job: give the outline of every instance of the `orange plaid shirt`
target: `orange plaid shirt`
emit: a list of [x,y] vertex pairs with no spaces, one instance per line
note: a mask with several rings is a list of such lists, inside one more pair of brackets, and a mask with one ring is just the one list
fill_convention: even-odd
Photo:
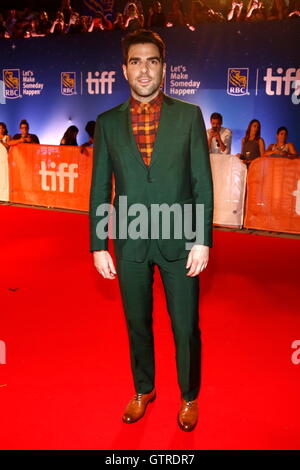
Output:
[[159,123],[163,94],[162,96],[161,90],[156,97],[147,103],[140,102],[131,96],[130,101],[131,120],[133,132],[138,148],[145,163],[148,167],[150,165],[152,153],[156,136]]

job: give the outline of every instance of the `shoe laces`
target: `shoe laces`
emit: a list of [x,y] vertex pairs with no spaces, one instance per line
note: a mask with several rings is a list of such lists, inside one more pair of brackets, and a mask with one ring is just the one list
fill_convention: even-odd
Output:
[[141,393],[136,393],[134,397],[134,398],[136,401],[140,401],[142,399],[142,395],[144,394]]

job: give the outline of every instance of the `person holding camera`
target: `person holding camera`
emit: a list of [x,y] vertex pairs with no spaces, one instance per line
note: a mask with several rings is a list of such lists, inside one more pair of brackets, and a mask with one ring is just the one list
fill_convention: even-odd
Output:
[[208,145],[210,153],[219,154],[230,154],[231,152],[232,131],[230,129],[222,127],[223,119],[221,113],[213,112],[210,118],[211,124],[211,128],[207,130]]

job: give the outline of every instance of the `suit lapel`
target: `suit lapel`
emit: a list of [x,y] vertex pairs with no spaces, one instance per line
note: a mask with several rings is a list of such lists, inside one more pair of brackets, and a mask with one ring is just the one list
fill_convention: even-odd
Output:
[[[153,150],[150,164],[149,168],[151,168],[157,159],[159,152],[160,145],[165,137],[172,132],[172,119],[169,118],[172,116],[171,110],[173,104],[172,99],[163,93],[163,99],[161,109],[160,118]],[[145,164],[137,145],[135,139],[132,128],[130,110],[130,97],[120,106],[119,111],[123,112],[121,113],[122,130],[124,131],[124,135],[126,135],[126,139],[130,152],[139,163],[144,167],[145,171],[149,170],[146,164]]]

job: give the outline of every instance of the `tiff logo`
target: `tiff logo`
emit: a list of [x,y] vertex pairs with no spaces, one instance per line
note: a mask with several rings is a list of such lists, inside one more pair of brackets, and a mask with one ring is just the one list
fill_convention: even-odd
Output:
[[[41,176],[41,184],[42,190],[47,191],[55,191],[59,190],[61,192],[68,191],[70,193],[74,193],[74,183],[75,179],[79,176],[75,169],[78,168],[78,164],[72,163],[73,164],[63,163],[57,164],[51,161],[50,166],[53,170],[48,170],[45,161],[41,161],[41,168],[39,172]],[[65,188],[65,181],[68,180],[68,186],[67,190]]]
[[[299,84],[296,83],[300,81],[300,68],[290,68],[286,69],[285,74],[282,76],[284,69],[280,67],[276,69],[276,74],[273,74],[273,68],[267,68],[267,72],[263,79],[266,83],[266,94],[271,96],[276,95],[290,95],[292,87],[295,90],[292,97],[293,104],[298,104],[299,102],[297,99],[295,103],[293,96],[299,96]],[[273,85],[275,85],[275,89],[273,89]]]
[[6,364],[6,345],[4,341],[2,340],[0,340],[0,364]]
[[296,365],[300,364],[300,340],[294,340],[291,346],[292,349],[296,349],[292,354],[291,359],[292,363]]
[[116,81],[114,77],[116,72],[114,71],[102,71],[100,76],[100,71],[96,71],[93,76],[93,72],[88,72],[88,77],[86,81],[88,88],[88,93],[91,94],[106,94],[104,93],[112,94],[112,83]]

